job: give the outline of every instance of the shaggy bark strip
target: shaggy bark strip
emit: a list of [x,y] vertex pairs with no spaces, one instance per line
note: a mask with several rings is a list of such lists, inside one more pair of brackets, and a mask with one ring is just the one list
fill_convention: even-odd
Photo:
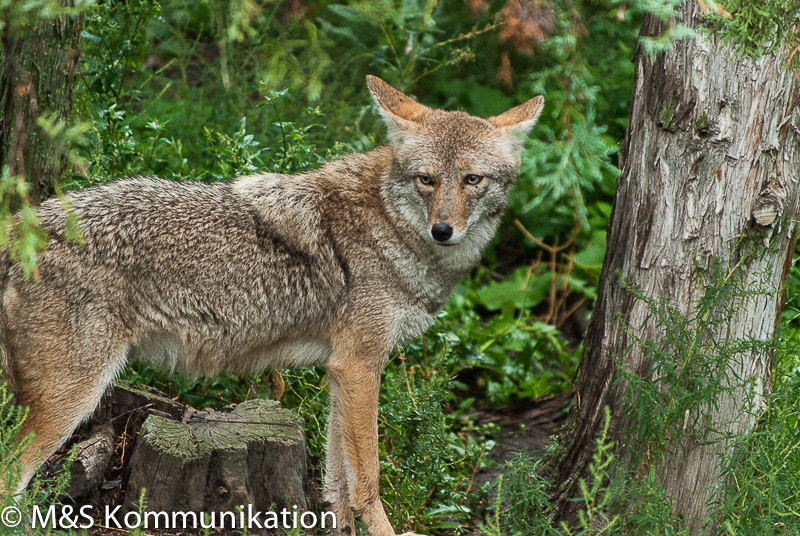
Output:
[[[18,27],[6,23],[0,48],[0,150],[0,166],[8,166],[10,176],[23,175],[32,186],[30,197],[36,203],[52,195],[66,165],[65,149],[49,137],[36,122],[42,118],[57,122],[69,123],[72,107],[72,96],[79,54],[78,45],[81,26],[80,17],[59,16],[51,18],[39,17],[33,25]],[[72,0],[63,0],[62,5],[70,8],[73,4]]]
[[[618,274],[646,297],[667,301],[681,313],[690,315],[714,278],[715,262],[724,273],[738,273],[741,287],[769,290],[737,298],[740,305],[713,332],[718,340],[771,341],[783,304],[782,284],[790,266],[796,233],[800,161],[798,156],[798,83],[782,65],[785,56],[778,54],[755,60],[740,57],[717,38],[702,31],[695,1],[682,5],[678,18],[699,32],[694,39],[675,43],[672,51],[650,58],[640,49],[635,56],[636,69],[629,128],[621,156],[621,173],[608,230],[607,250],[594,311],[576,381],[578,391],[561,438],[561,449],[551,460],[550,470],[559,486],[552,491],[556,520],[572,520],[581,503],[567,500],[579,495],[578,480],[585,477],[606,404],[612,409],[612,431],[618,463],[630,465],[632,451],[643,448],[634,441],[627,444],[620,431],[624,426],[620,402],[624,386],[615,382],[618,376],[614,356],[623,360],[626,370],[640,374],[648,369],[644,348],[630,334],[668,348],[663,329],[652,317],[650,306],[625,289]],[[729,442],[723,439],[708,445],[689,437],[689,429],[656,465],[660,482],[674,501],[674,509],[695,531],[709,512],[712,485],[720,483],[720,456]],[[755,423],[758,408],[770,384],[771,353],[767,344],[738,353],[727,362],[726,378],[738,375],[752,382],[720,397],[717,409],[701,416],[722,435],[746,433]],[[664,27],[650,15],[643,20],[642,35],[659,35]],[[641,465],[629,469],[648,471]]]

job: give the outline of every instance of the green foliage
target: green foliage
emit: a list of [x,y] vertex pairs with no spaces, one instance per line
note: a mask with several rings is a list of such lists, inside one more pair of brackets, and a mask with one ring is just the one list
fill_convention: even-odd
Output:
[[381,446],[381,482],[382,496],[394,526],[404,530],[456,529],[468,522],[470,514],[468,491],[473,486],[472,475],[480,467],[482,454],[487,447],[476,440],[472,435],[460,436],[450,428],[454,418],[443,413],[443,403],[455,399],[449,389],[449,378],[440,372],[434,373],[444,357],[444,352],[426,368],[426,363],[409,364],[401,353],[401,369],[387,376],[382,392],[379,422],[383,440]]
[[[636,372],[627,369],[623,356],[618,357],[618,381],[625,385],[622,401],[623,414],[628,416],[630,428],[627,433],[638,441],[647,460],[637,460],[647,466],[680,441],[689,438],[699,442],[716,442],[725,439],[724,434],[710,426],[709,420],[726,394],[742,389],[753,379],[737,377],[736,371],[742,358],[771,351],[775,343],[748,337],[719,339],[733,314],[756,294],[770,294],[774,292],[766,288],[766,275],[744,287],[744,264],[739,263],[725,272],[717,264],[705,283],[705,291],[688,315],[672,304],[645,296],[625,283],[627,289],[648,306],[650,314],[641,326],[626,326],[626,332],[633,345],[642,345],[644,369]],[[664,337],[642,339],[639,334],[652,321]],[[704,272],[696,268],[692,276],[695,286]]]
[[281,401],[284,406],[295,409],[300,417],[305,420],[305,430],[312,458],[319,460],[324,459],[325,443],[329,404],[328,381],[324,370],[315,367],[310,369],[302,369],[286,370],[282,373],[285,381],[286,391]]
[[0,13],[4,14],[0,18],[0,31],[10,28],[23,30],[27,27],[35,25],[38,21],[50,19],[63,15],[73,15],[82,13],[88,8],[95,5],[96,0],[74,0],[68,3],[61,0],[0,0]]
[[727,0],[722,3],[711,0],[703,0],[710,8],[710,16],[713,29],[734,47],[738,51],[749,56],[756,57],[774,52],[785,45],[790,52],[787,58],[793,69],[798,67],[798,51],[795,47],[800,44],[796,30],[800,22],[800,0],[770,0],[759,2],[748,0]]
[[[13,487],[14,483],[19,481],[21,470],[18,460],[19,456],[31,442],[32,438],[28,437],[20,441],[18,437],[23,423],[27,415],[27,409],[16,405],[14,398],[7,388],[6,382],[2,381],[0,385],[0,434],[0,481],[4,482],[7,487]],[[0,497],[3,506],[10,504],[11,497]]]
[[12,261],[18,261],[22,267],[26,278],[31,276],[35,268],[37,256],[44,249],[47,239],[47,232],[41,228],[37,212],[28,200],[27,194],[30,187],[21,176],[9,176],[7,167],[4,167],[0,179],[0,252],[9,256]]
[[613,486],[617,503],[623,505],[619,526],[622,532],[629,534],[637,534],[657,536],[689,536],[689,531],[685,528],[683,518],[676,514],[673,498],[668,495],[660,483],[655,468],[651,467],[649,471],[639,475],[628,473],[618,474],[617,479]]
[[526,311],[516,317],[512,306],[506,306],[504,311],[485,321],[474,309],[481,301],[474,292],[466,291],[454,295],[426,338],[409,344],[405,352],[419,354],[426,351],[425,345],[430,342],[429,352],[434,354],[448,350],[451,357],[446,370],[452,376],[471,369],[481,377],[478,386],[485,390],[485,396],[493,403],[510,403],[521,402],[547,394],[560,393],[568,388],[577,364],[578,352],[570,349],[553,326],[536,320]]
[[553,65],[532,75],[532,93],[547,92],[547,109],[556,111],[550,116],[554,121],[543,120],[529,140],[523,153],[520,184],[511,203],[511,212],[527,224],[527,213],[541,211],[548,206],[549,226],[560,225],[568,228],[576,219],[588,230],[587,209],[583,197],[597,189],[608,195],[612,192],[618,171],[611,161],[611,156],[616,153],[616,142],[604,135],[607,129],[597,124],[597,95],[600,89],[595,79],[598,74],[589,67],[589,58],[581,54],[579,41],[565,13],[558,27],[564,33],[543,43],[544,52],[553,55]]
[[611,465],[614,460],[613,450],[613,443],[608,438],[610,422],[610,412],[607,406],[603,408],[605,413],[603,427],[596,440],[596,446],[588,471],[591,478],[591,482],[581,479],[579,483],[583,508],[578,511],[577,533],[572,531],[564,522],[561,527],[566,536],[583,536],[609,534],[613,534],[617,532],[620,519],[620,515],[610,515],[608,511],[613,494],[607,485],[611,470]]
[[720,509],[728,527],[729,534],[745,534],[762,535],[795,534],[800,532],[800,430],[798,423],[800,392],[800,375],[797,370],[797,348],[793,347],[791,352],[785,352],[783,358],[793,364],[795,370],[776,378],[775,392],[765,402],[766,409],[755,429],[745,437],[739,438],[724,466],[725,484]]
[[[529,95],[544,94],[546,99],[545,109],[534,131],[529,137],[523,154],[520,179],[511,196],[507,221],[516,219],[538,239],[552,245],[566,242],[565,236],[574,236],[575,248],[564,253],[578,254],[595,245],[592,229],[604,228],[618,171],[612,160],[626,125],[633,66],[629,60],[635,35],[635,21],[628,15],[622,25],[613,15],[611,3],[579,14],[568,3],[554,2],[552,35],[538,44],[535,61],[530,73],[520,80],[518,87]],[[520,240],[519,231],[510,227],[501,230],[501,247]],[[560,274],[580,286],[587,281],[583,272]],[[596,280],[599,270],[587,279]],[[576,237],[576,224],[580,230]]]
[[[707,24],[705,29],[727,41],[739,53],[755,58],[772,53],[784,47],[787,51],[787,65],[796,69],[800,61],[800,51],[797,47],[800,43],[796,29],[800,23],[800,0],[765,0],[761,1],[745,0],[696,0],[699,13],[705,16]],[[677,14],[675,10],[684,0],[635,0],[630,3],[634,11],[655,15],[665,23],[665,29],[661,35],[653,36],[640,36],[639,41],[647,54],[654,55],[671,49],[674,41],[694,38],[697,34],[694,30],[681,23],[676,24],[672,18]]]
[[[753,490],[760,488],[758,471],[782,461],[788,441],[796,440],[796,431],[786,428],[774,438],[764,441],[764,419],[744,440],[711,423],[721,401],[734,391],[749,392],[754,378],[740,376],[741,360],[774,352],[778,340],[758,340],[747,335],[737,338],[724,335],[731,318],[754,296],[775,294],[767,284],[768,274],[748,273],[750,261],[757,251],[748,240],[742,240],[740,261],[724,269],[717,263],[709,272],[696,268],[692,275],[692,284],[705,290],[688,313],[679,311],[674,305],[647,297],[623,282],[630,293],[646,304],[650,313],[641,326],[625,326],[631,346],[641,346],[643,369],[633,372],[626,367],[622,356],[619,361],[618,381],[624,382],[620,413],[626,427],[622,436],[628,445],[629,469],[617,469],[615,479],[616,511],[624,512],[622,524],[627,532],[640,534],[689,535],[682,521],[674,515],[672,500],[658,482],[657,472],[664,454],[678,455],[686,441],[705,444],[738,442],[726,451],[733,461],[727,462],[723,482],[740,482],[721,495],[723,507],[711,510],[705,526],[718,526],[721,520],[730,534],[763,534],[742,522],[748,515],[738,510],[744,500],[752,499]],[[798,486],[762,487],[762,495],[776,502],[763,506],[762,515],[774,519],[783,517],[780,506],[796,501]],[[773,410],[782,414],[797,411],[796,397],[790,410],[777,396]],[[759,411],[752,400],[741,411],[755,412]],[[776,457],[775,443],[784,451]],[[643,332],[650,334],[644,339],[639,334]]]
[[652,36],[640,36],[638,41],[641,45],[645,53],[651,56],[668,51],[672,48],[674,41],[687,40],[696,37],[696,31],[682,23],[676,23],[673,19],[677,16],[676,9],[683,3],[683,0],[635,0],[632,7],[639,11],[653,15],[665,23],[665,29],[660,35]]
[[[644,353],[643,368],[634,373],[625,368],[624,359],[619,360],[619,380],[625,382],[619,413],[625,426],[618,437],[625,442],[626,463],[614,463],[608,432],[608,420],[599,435],[587,481],[581,483],[576,526],[552,528],[547,518],[551,509],[546,494],[554,485],[543,478],[539,464],[521,458],[508,465],[503,481],[502,513],[489,518],[489,534],[526,534],[525,527],[536,527],[536,534],[625,534],[679,536],[693,535],[675,513],[674,501],[660,484],[660,464],[666,452],[678,455],[688,439],[700,443],[726,442],[722,457],[722,476],[715,487],[716,501],[704,523],[704,532],[715,526],[719,535],[795,534],[800,526],[800,446],[798,415],[800,392],[800,363],[797,358],[799,337],[796,290],[800,287],[800,275],[796,258],[788,279],[789,300],[779,337],[768,341],[720,336],[732,315],[741,309],[747,299],[776,292],[767,285],[766,274],[752,273],[748,267],[757,251],[750,251],[751,241],[742,239],[740,261],[725,269],[718,265],[708,272],[696,269],[692,275],[693,284],[705,290],[689,312],[681,312],[673,305],[646,296],[622,282],[635,297],[646,305],[650,313],[641,326],[624,326],[632,347],[639,346]],[[740,376],[736,372],[741,359],[775,352],[773,393],[764,400],[741,408],[759,419],[755,427],[746,435],[733,435],[712,427],[709,418],[732,390],[749,389],[754,379]]]
[[495,508],[488,520],[484,531],[490,536],[512,536],[532,534],[544,536],[560,536],[562,532],[554,527],[548,517],[551,507],[547,494],[550,484],[548,480],[541,476],[541,460],[536,460],[524,454],[520,454],[505,464],[505,472],[498,477],[495,489]]
[[[137,512],[141,516],[146,511],[147,507],[146,493],[146,489],[142,488],[139,493],[139,495],[136,500],[132,501],[133,511]],[[132,536],[146,536],[146,530],[140,526],[138,526],[128,533]]]
[[[571,527],[563,522],[556,528],[549,518],[552,508],[547,495],[551,483],[541,476],[540,462],[524,456],[519,456],[506,464],[506,472],[497,482],[496,509],[486,528],[490,536],[510,535],[515,536],[534,534],[545,536],[595,536],[619,534],[623,516],[613,512],[615,499],[619,491],[619,481],[610,480],[616,471],[614,465],[613,442],[608,438],[611,419],[609,408],[604,406],[604,418],[603,425],[596,439],[596,447],[588,469],[588,479],[580,479],[579,484],[581,495],[577,500],[582,506],[577,512],[577,522]],[[635,530],[629,534],[652,534]],[[500,505],[504,506],[502,513]]]
[[797,421],[800,414],[800,340],[798,304],[800,300],[800,256],[796,255],[787,279],[787,302],[783,312],[773,364],[773,391],[758,409],[761,413],[757,425],[748,435],[738,438],[723,463],[724,484],[719,508],[722,513],[723,528],[730,535],[774,535],[800,533],[800,426]]
[[137,356],[133,354],[134,360],[126,373],[126,379],[134,383],[152,386],[197,408],[213,407],[220,408],[233,403],[240,403],[254,396],[269,398],[270,390],[266,375],[246,375],[222,374],[209,378],[203,376],[191,377],[181,373],[172,374],[159,368],[155,368],[145,363],[136,360]]

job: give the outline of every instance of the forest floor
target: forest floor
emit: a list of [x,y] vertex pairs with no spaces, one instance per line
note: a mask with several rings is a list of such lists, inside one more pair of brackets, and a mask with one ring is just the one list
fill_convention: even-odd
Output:
[[541,455],[551,436],[556,433],[566,417],[568,407],[574,394],[574,390],[570,390],[555,396],[544,396],[533,400],[531,404],[525,407],[505,407],[492,411],[481,411],[475,417],[476,424],[495,423],[500,427],[500,437],[495,446],[489,453],[488,458],[492,462],[487,469],[478,472],[476,476],[476,484],[483,484],[495,481],[498,475],[503,472],[505,463],[520,454],[525,454],[535,457]]

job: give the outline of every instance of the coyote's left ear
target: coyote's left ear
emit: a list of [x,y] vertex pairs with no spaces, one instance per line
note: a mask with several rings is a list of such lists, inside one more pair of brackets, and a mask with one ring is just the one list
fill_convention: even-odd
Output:
[[509,110],[500,115],[488,118],[489,122],[496,127],[507,128],[510,130],[517,130],[526,135],[536,123],[544,105],[544,96],[537,96],[524,103]]
[[387,126],[390,139],[394,141],[402,138],[402,133],[415,130],[415,124],[421,121],[430,113],[431,109],[415,101],[410,97],[395,89],[382,80],[374,76],[368,75],[366,79],[368,87],[383,119]]

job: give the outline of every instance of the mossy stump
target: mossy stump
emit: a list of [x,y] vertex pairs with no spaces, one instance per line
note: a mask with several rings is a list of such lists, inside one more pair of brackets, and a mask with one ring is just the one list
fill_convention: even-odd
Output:
[[297,505],[298,509],[306,509],[304,482],[307,472],[307,450],[302,424],[275,401],[251,400],[238,405],[230,412],[203,411],[194,413],[185,423],[150,414],[143,424],[130,462],[126,506],[130,511],[138,500],[141,488],[145,489],[146,505],[148,511],[235,511],[238,505],[252,505],[254,509],[266,511]]

